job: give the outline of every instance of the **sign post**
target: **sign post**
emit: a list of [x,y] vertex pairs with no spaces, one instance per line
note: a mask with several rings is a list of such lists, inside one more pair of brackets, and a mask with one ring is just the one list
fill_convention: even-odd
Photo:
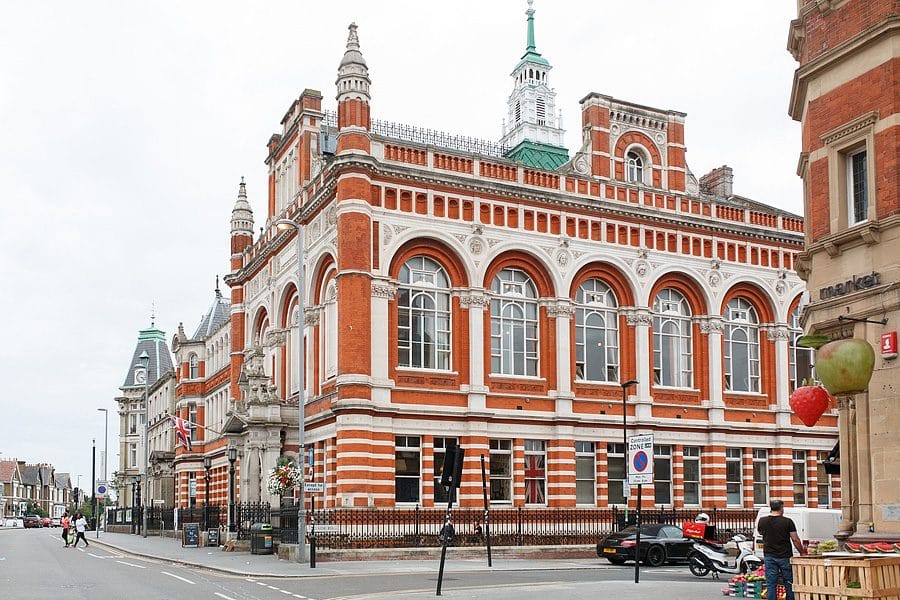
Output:
[[635,553],[635,571],[634,582],[639,584],[641,518],[642,484],[653,484],[653,435],[648,433],[643,435],[633,435],[628,438],[628,475],[629,485],[637,484],[636,538]]

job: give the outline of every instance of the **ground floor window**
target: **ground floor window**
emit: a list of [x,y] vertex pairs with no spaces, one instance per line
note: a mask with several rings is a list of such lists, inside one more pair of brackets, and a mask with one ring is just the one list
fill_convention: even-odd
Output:
[[595,444],[592,442],[575,441],[576,459],[576,504],[581,505],[596,505],[596,463]]
[[685,446],[683,450],[683,474],[684,504],[687,506],[700,506],[701,502],[700,489],[700,447],[690,446]]
[[526,504],[533,504],[542,505],[546,504],[546,442],[539,440],[525,440],[525,500]]
[[627,481],[625,463],[625,448],[624,444],[614,444],[607,444],[607,466],[608,482],[607,497],[609,506],[615,504],[622,505],[626,502],[624,486]]
[[728,506],[743,506],[742,489],[742,454],[740,448],[726,448],[726,498]]
[[753,449],[753,462],[752,466],[753,480],[753,497],[754,505],[764,505],[768,503],[768,474],[767,449]]
[[806,451],[802,450],[794,450],[792,455],[793,488],[794,506],[805,506],[807,502]]
[[672,504],[672,479],[671,456],[671,445],[654,445],[654,472],[653,476],[654,480],[655,505],[668,505]]
[[421,465],[420,438],[416,436],[396,436],[395,441],[395,502],[400,503],[418,503],[420,499],[420,485]]
[[457,438],[443,437],[434,437],[434,474],[433,478],[434,484],[434,495],[435,503],[444,503],[448,502],[449,498],[448,490],[441,485],[441,479],[446,451],[457,446],[458,442]]
[[490,444],[490,497],[492,502],[507,503],[512,503],[512,440],[491,439]]
[[822,508],[826,508],[831,506],[831,486],[830,475],[826,473],[825,468],[822,462],[828,459],[830,453],[826,451],[822,451],[818,453],[817,470],[817,488],[818,506]]

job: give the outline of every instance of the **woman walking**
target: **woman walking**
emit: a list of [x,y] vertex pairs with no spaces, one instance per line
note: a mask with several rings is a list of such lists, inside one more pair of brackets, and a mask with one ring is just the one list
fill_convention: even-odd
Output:
[[76,534],[76,538],[72,546],[73,548],[77,547],[78,540],[84,541],[85,546],[88,547],[89,545],[85,537],[85,533],[87,524],[85,517],[79,512],[76,512],[76,519],[75,524]]
[[69,547],[69,532],[71,525],[71,520],[67,511],[66,511],[61,519],[62,535],[65,545],[64,547]]

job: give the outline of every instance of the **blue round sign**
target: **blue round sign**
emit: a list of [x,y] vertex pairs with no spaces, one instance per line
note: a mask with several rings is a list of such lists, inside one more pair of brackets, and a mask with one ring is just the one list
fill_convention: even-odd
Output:
[[647,467],[649,463],[648,457],[645,451],[640,450],[635,453],[633,459],[633,463],[634,467],[637,472],[643,472]]

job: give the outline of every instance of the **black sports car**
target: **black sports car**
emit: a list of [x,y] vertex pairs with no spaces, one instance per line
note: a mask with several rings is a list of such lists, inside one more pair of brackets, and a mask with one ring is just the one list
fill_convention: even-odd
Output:
[[[686,562],[693,545],[693,540],[684,537],[682,529],[676,526],[667,524],[648,524],[641,526],[640,557],[643,563],[652,566],[659,566],[667,562]],[[637,526],[629,526],[622,530],[604,537],[597,545],[597,555],[616,565],[624,564],[628,560],[635,560],[635,554]]]

